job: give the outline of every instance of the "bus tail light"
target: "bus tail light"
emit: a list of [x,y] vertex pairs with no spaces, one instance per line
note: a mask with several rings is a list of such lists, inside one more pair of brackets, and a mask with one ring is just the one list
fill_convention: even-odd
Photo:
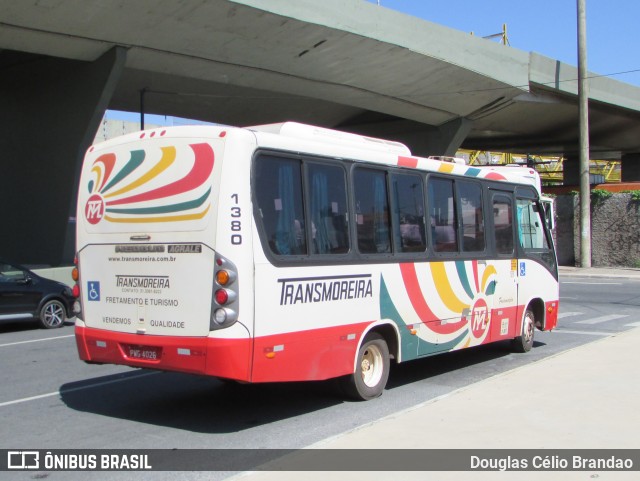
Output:
[[234,301],[236,296],[235,292],[227,289],[218,289],[215,293],[214,297],[216,302],[221,306],[223,306]]
[[216,281],[220,286],[224,286],[228,285],[233,284],[236,279],[236,272],[225,269],[221,269],[216,272]]
[[72,308],[73,313],[76,318],[83,320],[82,306],[81,301],[80,277],[79,268],[79,261],[77,253],[74,259],[74,267],[71,274],[74,284],[72,288],[72,294],[75,299]]
[[224,270],[221,270],[216,273],[216,281],[221,285],[226,285],[229,281],[229,275],[228,271]]
[[224,305],[227,303],[228,299],[228,293],[223,289],[218,289],[215,294],[215,298],[216,302],[220,305]]
[[237,313],[231,309],[225,308],[219,308],[214,311],[212,320],[215,325],[219,328],[227,327],[234,323],[237,318]]
[[214,288],[212,299],[210,330],[214,330],[224,328],[229,326],[236,322],[238,318],[238,281],[237,270],[234,264],[216,252],[214,271]]

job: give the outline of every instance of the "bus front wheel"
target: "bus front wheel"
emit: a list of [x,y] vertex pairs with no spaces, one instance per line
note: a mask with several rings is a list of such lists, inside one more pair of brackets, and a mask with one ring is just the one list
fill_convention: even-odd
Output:
[[535,328],[535,314],[531,309],[527,309],[524,316],[522,330],[522,334],[512,340],[513,349],[517,352],[524,353],[530,351],[533,345]]
[[389,350],[386,342],[382,336],[376,333],[370,333],[365,339],[358,352],[355,371],[353,374],[343,378],[342,386],[347,395],[357,400],[369,400],[380,396],[385,388],[389,376],[390,364]]

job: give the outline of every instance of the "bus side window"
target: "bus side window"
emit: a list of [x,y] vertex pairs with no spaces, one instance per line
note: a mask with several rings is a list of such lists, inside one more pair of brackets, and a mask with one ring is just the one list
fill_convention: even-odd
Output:
[[429,208],[434,252],[458,252],[458,247],[457,224],[454,193],[453,186],[453,181],[448,179],[430,178],[428,182]]
[[481,252],[485,250],[485,232],[482,197],[482,189],[480,184],[476,183],[457,181],[457,188],[458,200],[462,220],[463,238],[462,250],[466,252]]
[[422,177],[411,174],[391,174],[391,180],[393,199],[393,227],[396,252],[424,252],[426,248],[426,238],[424,208],[424,195]]
[[493,199],[494,238],[496,250],[498,254],[512,254],[514,250],[513,235],[512,201],[507,196],[495,195]]
[[530,249],[549,249],[545,233],[543,222],[546,222],[540,214],[537,204],[533,200],[525,199],[517,199],[518,236],[521,245],[525,250]]
[[340,254],[349,252],[349,232],[347,220],[347,204],[345,172],[342,167],[323,164],[310,163],[308,168],[309,210],[309,217],[311,221],[311,234],[312,238],[311,247],[313,254]]
[[519,198],[516,200],[517,212],[518,239],[521,247],[524,251],[525,256],[531,258],[536,259],[544,264],[553,272],[556,268],[556,258],[552,247],[553,243],[551,236],[545,217],[544,207],[533,199],[529,198]]
[[275,254],[282,255],[306,255],[307,249],[301,179],[301,166],[298,160],[263,155],[256,159],[256,167],[254,173],[254,178],[258,207],[271,251]]
[[385,172],[380,170],[357,168],[354,174],[354,188],[356,204],[356,221],[359,251],[366,254],[391,252],[391,246],[388,198]]

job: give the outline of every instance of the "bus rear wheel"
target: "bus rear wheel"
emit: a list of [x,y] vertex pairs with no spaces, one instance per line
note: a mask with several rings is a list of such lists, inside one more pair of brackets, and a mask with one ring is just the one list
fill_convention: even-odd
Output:
[[365,339],[358,352],[356,364],[356,368],[354,373],[342,379],[342,387],[346,394],[357,400],[369,400],[380,396],[385,388],[389,376],[390,364],[389,350],[386,342],[382,336],[376,333],[370,333]]
[[523,321],[522,334],[512,340],[512,345],[515,352],[524,353],[530,351],[533,345],[535,328],[535,315],[533,311],[528,308],[525,313]]

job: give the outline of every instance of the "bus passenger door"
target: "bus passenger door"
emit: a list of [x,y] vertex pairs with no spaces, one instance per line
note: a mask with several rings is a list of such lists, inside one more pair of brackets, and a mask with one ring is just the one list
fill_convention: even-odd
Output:
[[502,191],[491,191],[491,206],[493,225],[492,234],[493,248],[496,256],[494,261],[490,261],[495,269],[495,279],[486,286],[486,292],[491,311],[490,330],[488,337],[490,342],[514,337],[517,321],[518,278],[517,261],[515,251],[514,205],[512,192]]

